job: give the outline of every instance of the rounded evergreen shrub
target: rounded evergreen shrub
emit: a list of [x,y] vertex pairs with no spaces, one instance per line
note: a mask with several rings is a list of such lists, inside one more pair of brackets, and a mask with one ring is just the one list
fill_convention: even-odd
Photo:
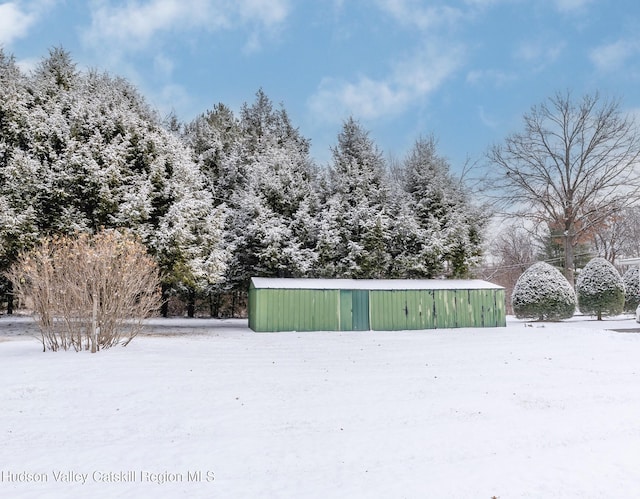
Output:
[[569,318],[574,314],[576,305],[576,294],[567,279],[554,267],[544,262],[538,262],[527,269],[517,280],[512,295],[512,307],[516,317],[555,321]]
[[598,320],[601,320],[603,315],[616,315],[622,313],[625,300],[625,288],[621,276],[612,264],[603,258],[598,257],[591,260],[583,269],[576,282],[576,290],[579,310],[584,314],[596,315]]
[[623,275],[622,277],[625,289],[625,298],[624,311],[629,312],[634,312],[640,302],[640,268],[633,266],[628,269]]

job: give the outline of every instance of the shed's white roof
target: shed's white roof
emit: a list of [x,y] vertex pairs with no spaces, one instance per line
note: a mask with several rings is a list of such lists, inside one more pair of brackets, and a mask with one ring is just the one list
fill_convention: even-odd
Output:
[[640,264],[640,258],[628,258],[624,259],[620,259],[616,260],[616,263],[622,265],[636,265]]
[[428,280],[400,279],[326,279],[266,278],[252,277],[252,281],[254,288],[287,289],[328,289],[363,290],[436,290],[459,289],[467,290],[474,289],[504,289],[500,286],[483,280],[450,280],[432,279]]

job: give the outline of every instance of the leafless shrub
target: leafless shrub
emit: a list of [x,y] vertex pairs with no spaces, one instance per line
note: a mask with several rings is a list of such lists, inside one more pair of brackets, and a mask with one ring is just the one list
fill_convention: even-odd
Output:
[[85,349],[93,352],[119,344],[127,345],[139,332],[143,325],[143,320],[153,314],[160,307],[159,275],[155,262],[147,253],[145,247],[128,233],[105,229],[95,235],[85,234],[47,238],[33,250],[20,256],[18,261],[9,272],[8,277],[12,280],[16,294],[22,299],[29,297],[33,304],[35,317],[42,334],[43,348],[51,351],[74,349],[78,351]]

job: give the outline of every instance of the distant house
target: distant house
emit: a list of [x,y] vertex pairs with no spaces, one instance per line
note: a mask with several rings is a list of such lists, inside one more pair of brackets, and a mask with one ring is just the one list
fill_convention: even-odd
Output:
[[368,280],[338,279],[286,279],[253,277],[250,282],[249,297],[249,327],[256,332],[297,331],[338,331],[405,330],[468,327],[497,327],[506,325],[505,292],[503,287],[481,280]]

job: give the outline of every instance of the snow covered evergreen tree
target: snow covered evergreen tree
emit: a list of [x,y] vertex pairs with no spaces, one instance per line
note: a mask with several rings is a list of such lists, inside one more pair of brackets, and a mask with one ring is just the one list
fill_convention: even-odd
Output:
[[388,248],[390,229],[390,221],[387,204],[389,193],[388,180],[385,174],[385,166],[382,155],[361,125],[350,117],[344,124],[338,138],[338,144],[332,149],[333,161],[329,168],[323,209],[318,236],[318,274],[328,277],[361,278],[376,278],[389,276],[390,258]]
[[240,123],[228,107],[221,103],[214,106],[213,110],[206,111],[184,126],[183,139],[195,154],[195,159],[200,169],[204,174],[216,198],[214,202],[218,204],[225,202],[227,193],[233,192],[245,179],[245,175],[237,169],[239,165],[237,161],[229,160],[240,139]]
[[30,140],[31,133],[27,126],[32,99],[27,86],[27,80],[18,67],[13,56],[6,55],[0,47],[0,293],[6,297],[8,314],[13,312],[13,298],[11,281],[3,275],[16,259],[21,250],[31,248],[38,241],[37,215],[32,206],[31,194],[22,181],[13,182],[17,172],[28,179],[35,171],[35,163],[22,152]]
[[289,277],[307,275],[314,263],[316,197],[314,188],[315,168],[309,156],[309,143],[292,124],[284,108],[275,109],[269,98],[260,89],[253,104],[243,106],[238,121],[225,106],[219,106],[187,125],[185,135],[196,151],[201,169],[207,174],[216,199],[228,208],[225,238],[230,255],[229,263],[224,280],[216,289],[221,293],[246,293],[250,276]]
[[61,49],[53,49],[32,74],[25,77],[26,96],[24,119],[13,122],[25,138],[16,142],[0,173],[0,198],[4,197],[5,213],[20,213],[25,234],[32,234],[20,245],[23,250],[33,238],[57,233],[94,232],[101,228],[129,228],[139,236],[160,264],[165,286],[186,280],[218,280],[223,270],[223,252],[220,245],[221,218],[214,208],[210,194],[188,148],[164,128],[158,118],[135,89],[125,80],[92,71],[85,73],[78,72],[68,53]]
[[598,257],[591,260],[580,273],[576,282],[576,290],[579,308],[582,313],[596,315],[598,320],[602,320],[602,315],[616,315],[622,313],[625,300],[625,290],[624,283],[618,272],[612,264],[603,258]]
[[622,277],[625,289],[625,298],[624,311],[629,312],[634,312],[640,302],[640,269],[636,266],[632,266],[624,273]]
[[408,258],[414,260],[407,273],[416,277],[435,277],[441,275],[449,277],[464,277],[468,275],[470,268],[477,264],[481,253],[481,234],[487,218],[479,207],[472,205],[462,183],[451,175],[449,165],[446,159],[437,154],[435,137],[418,139],[401,167],[401,190],[402,198],[399,203],[408,205],[401,209],[399,215],[404,211],[404,217],[413,212],[418,230],[417,239],[420,243],[418,248],[411,248],[409,255],[400,253],[399,257],[404,260]]
[[572,287],[559,270],[545,262],[538,262],[530,267],[520,276],[515,285],[511,299],[514,313],[518,318],[525,318],[556,321],[569,318],[574,314],[576,306],[576,295]]

